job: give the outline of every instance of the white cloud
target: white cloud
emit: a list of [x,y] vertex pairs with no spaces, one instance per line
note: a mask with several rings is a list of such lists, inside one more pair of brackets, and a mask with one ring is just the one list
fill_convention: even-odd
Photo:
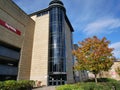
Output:
[[116,58],[120,58],[120,42],[116,42],[118,43],[114,43],[109,46],[112,48],[114,48],[114,52],[113,50],[114,55]]
[[94,22],[87,24],[88,25],[84,28],[83,32],[87,34],[88,35],[93,35],[97,34],[106,33],[107,34],[112,32],[116,30],[114,30],[112,29],[119,28],[120,26],[120,19],[108,18],[110,19],[100,19]]

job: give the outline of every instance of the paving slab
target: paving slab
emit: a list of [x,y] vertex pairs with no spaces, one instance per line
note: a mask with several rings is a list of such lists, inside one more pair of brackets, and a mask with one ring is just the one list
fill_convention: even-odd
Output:
[[44,87],[33,89],[31,90],[57,90],[55,88],[57,87],[55,86],[47,86],[49,87]]

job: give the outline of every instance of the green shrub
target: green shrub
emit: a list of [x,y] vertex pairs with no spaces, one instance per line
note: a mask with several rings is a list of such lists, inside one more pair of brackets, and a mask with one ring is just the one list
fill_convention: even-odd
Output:
[[94,86],[95,88],[95,83],[82,83],[81,82],[80,87],[84,89],[82,90],[93,90]]
[[85,90],[81,88],[77,85],[73,85],[75,84],[71,85],[65,85],[59,86],[55,89],[58,90]]
[[96,84],[95,82],[87,82],[83,83],[85,82],[74,84],[68,85],[64,85],[57,87],[57,89],[55,90],[114,90],[113,88],[115,88],[115,90],[116,90],[120,90],[120,81],[117,81],[113,79],[106,79],[105,81],[107,82],[100,82]]
[[113,86],[115,86],[116,90],[120,90],[120,81],[116,82],[113,82]]
[[6,90],[18,90],[18,86],[16,81],[12,80],[9,80],[4,82],[4,86],[3,89]]
[[27,90],[25,89],[30,89],[34,87],[32,86],[36,83],[34,81],[30,80],[20,80],[19,82],[18,80],[19,89],[23,90],[23,89]]
[[110,90],[112,88],[108,86],[101,83],[95,84],[97,83],[91,82],[87,82],[89,83],[83,83],[79,84],[82,89],[85,90]]
[[34,81],[28,80],[22,80],[18,81],[10,80],[6,80],[8,81],[0,82],[0,90],[32,90],[33,86],[35,83]]
[[[116,82],[117,80],[109,78],[97,78],[98,82]],[[95,80],[93,79],[89,79],[85,82],[95,82]]]
[[98,78],[99,82],[117,82],[117,80],[110,78],[99,78],[99,80]]
[[106,85],[112,88],[113,88],[114,86],[115,90],[120,90],[120,81],[116,81],[112,82],[108,82],[104,85]]
[[0,90],[2,89],[4,85],[3,82],[0,82]]

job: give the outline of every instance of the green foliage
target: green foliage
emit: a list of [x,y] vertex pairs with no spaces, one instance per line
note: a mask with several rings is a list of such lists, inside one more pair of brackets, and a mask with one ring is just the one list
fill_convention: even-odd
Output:
[[113,82],[113,86],[117,87],[116,88],[116,90],[120,90],[120,81],[116,82]]
[[93,82],[90,82],[86,83],[81,83],[80,85],[83,89],[84,90],[110,90],[112,88],[106,85],[101,84],[99,83],[97,84]]
[[60,86],[59,86],[55,89],[58,90],[85,90],[83,89],[77,85],[66,85],[68,84]]
[[119,82],[117,80],[110,78],[99,78],[99,80],[98,78],[99,82]]
[[113,48],[109,48],[109,45],[110,41],[107,41],[106,38],[98,39],[95,35],[94,37],[85,39],[84,41],[78,43],[81,45],[77,48],[79,49],[73,51],[73,55],[77,58],[77,62],[74,67],[75,69],[80,70],[87,70],[91,72],[95,75],[95,80],[97,83],[97,78],[96,78],[98,73],[101,71],[108,71],[113,64],[113,63],[115,59],[112,54]]
[[35,83],[34,81],[25,80],[21,80],[19,81],[18,82],[19,88],[23,89],[24,87],[24,89],[31,88],[32,88]]
[[[109,78],[98,78],[98,82],[117,82],[117,80]],[[94,82],[94,79],[87,79],[89,80],[85,81],[86,82]]]
[[16,81],[12,80],[7,80],[9,81],[5,81],[4,84],[4,89],[7,90],[17,90],[18,87],[16,86],[18,86]]
[[3,88],[3,82],[0,82],[0,90]]
[[8,81],[0,82],[0,90],[32,90],[32,88],[35,83],[34,81],[28,80],[22,80],[18,81],[12,80],[6,80]]
[[102,82],[98,83],[90,82],[80,83],[68,85],[63,85],[56,88],[56,90],[114,90],[113,88],[115,88],[115,90],[116,90],[120,90],[120,81],[118,81],[111,79],[106,79],[106,82]]

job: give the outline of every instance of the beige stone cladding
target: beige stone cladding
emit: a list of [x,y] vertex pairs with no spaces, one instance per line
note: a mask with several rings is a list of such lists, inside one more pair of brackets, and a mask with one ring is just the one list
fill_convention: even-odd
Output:
[[34,21],[35,20],[36,25],[35,26],[35,32],[34,36],[33,49],[32,57],[31,70],[31,74],[30,78],[31,80],[35,80],[42,81],[42,85],[47,85],[48,68],[48,53],[49,37],[49,14],[45,14],[45,15],[37,17],[36,15],[32,16],[31,19],[32,17]]
[[101,72],[99,76],[102,77],[112,78],[118,80],[120,80],[120,76],[117,74],[116,70],[119,66],[120,68],[120,61],[115,61],[111,68],[108,72]]
[[115,61],[113,65],[109,71],[109,73],[111,77],[112,78],[118,80],[120,80],[120,76],[117,74],[116,70],[119,66],[120,68],[120,61]]
[[72,33],[67,23],[65,23],[65,32],[66,46],[66,64],[67,78],[67,83],[73,83],[74,82],[73,75],[73,63],[72,50]]
[[[120,68],[120,61],[115,61],[111,68],[110,67],[109,71],[102,71],[99,73],[97,77],[100,78],[112,78],[113,79],[120,80],[120,76],[117,74],[116,70],[119,66]],[[94,76],[93,74],[89,72],[88,74],[90,79],[95,77]]]
[[29,79],[30,73],[31,58],[32,52],[32,46],[34,30],[34,21],[25,13],[14,3],[13,4],[12,0],[0,0],[0,19],[4,21],[11,26],[17,29],[21,32],[21,35],[17,35],[17,34],[9,30],[1,25],[0,26],[0,42],[3,42],[7,44],[15,47],[20,49],[21,51],[19,64],[18,75],[18,79]]
[[27,24],[25,28],[26,30],[25,29],[25,34],[23,43],[21,51],[21,55],[19,65],[18,79],[22,80],[21,79],[23,80],[26,79],[26,80],[30,80],[30,76],[31,66],[32,54],[33,42],[34,30],[34,26],[35,26],[33,21],[30,19],[29,18]]
[[10,1],[12,0],[0,0],[0,19],[4,21],[11,26],[20,30],[21,34],[21,36],[18,35],[10,31],[6,28],[0,25],[0,41],[2,41],[11,45],[15,46],[19,48],[21,48],[23,42],[23,38],[25,29],[24,27],[25,27],[24,23],[25,20],[23,19],[24,21],[21,21],[20,17],[21,18],[24,18],[24,14],[22,12],[22,15],[18,15],[21,14],[19,9]]

